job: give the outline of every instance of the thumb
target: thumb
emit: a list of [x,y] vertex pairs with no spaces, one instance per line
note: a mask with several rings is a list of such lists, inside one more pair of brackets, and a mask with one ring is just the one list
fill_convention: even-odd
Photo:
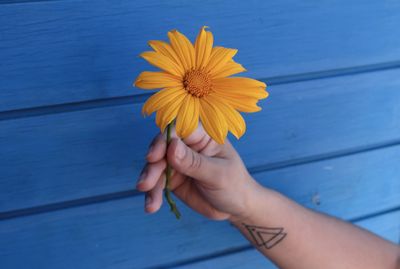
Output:
[[190,148],[183,142],[177,138],[173,138],[168,146],[167,156],[169,164],[177,171],[187,176],[189,176],[200,181],[208,182],[212,182],[219,178],[223,169],[223,160],[218,158],[214,158],[203,155],[196,152]]

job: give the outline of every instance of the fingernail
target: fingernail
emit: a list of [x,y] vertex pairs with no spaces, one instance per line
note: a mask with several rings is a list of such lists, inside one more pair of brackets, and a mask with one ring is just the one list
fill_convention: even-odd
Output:
[[150,156],[151,155],[154,148],[154,145],[151,145],[146,156]]
[[185,154],[185,149],[183,144],[184,143],[179,140],[178,141],[175,153],[175,157],[180,160],[184,158]]
[[140,184],[145,181],[146,176],[147,174],[147,170],[144,170],[140,176],[138,180],[137,185]]
[[152,199],[150,195],[146,195],[146,197],[145,202],[146,206],[150,205],[152,201]]

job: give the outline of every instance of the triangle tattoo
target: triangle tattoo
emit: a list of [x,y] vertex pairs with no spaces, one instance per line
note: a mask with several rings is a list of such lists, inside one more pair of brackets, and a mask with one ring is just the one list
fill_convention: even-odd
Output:
[[253,239],[256,245],[260,247],[263,246],[268,249],[272,248],[280,242],[285,238],[287,234],[283,232],[284,228],[269,228],[250,225],[243,223],[243,224]]

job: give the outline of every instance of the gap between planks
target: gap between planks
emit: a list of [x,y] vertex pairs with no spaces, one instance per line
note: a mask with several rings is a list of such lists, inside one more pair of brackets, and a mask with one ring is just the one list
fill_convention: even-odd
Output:
[[[2,212],[0,212],[0,221],[33,215],[41,214],[66,209],[76,207],[84,206],[97,203],[111,202],[116,200],[129,198],[142,195],[144,194],[136,190],[125,190],[127,191],[122,191],[77,199],[65,201],[38,206],[14,210]],[[287,161],[268,164],[248,168],[249,172],[253,175],[260,173],[279,169],[283,169],[294,166],[302,165],[310,163],[343,157],[391,147],[400,145],[400,139],[374,144],[367,146],[352,148],[345,150],[337,151],[325,154],[321,154]],[[374,213],[371,215],[361,216],[353,221],[357,221],[382,213]]]
[[[142,94],[116,97],[83,101],[36,107],[12,110],[0,112],[0,121],[31,117],[70,112],[106,107],[142,103],[154,92]],[[346,68],[327,70],[323,71],[281,76],[259,79],[260,80],[267,83],[269,86],[293,83],[298,82],[345,76],[360,74],[364,73],[381,71],[400,68],[400,61],[394,61],[390,62],[382,63],[360,66],[357,66]]]

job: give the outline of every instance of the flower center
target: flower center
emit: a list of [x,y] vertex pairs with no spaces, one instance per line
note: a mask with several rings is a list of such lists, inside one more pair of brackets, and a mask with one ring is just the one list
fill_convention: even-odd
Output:
[[183,81],[186,90],[192,95],[199,98],[209,94],[211,91],[211,79],[207,72],[202,69],[192,69],[185,74]]

